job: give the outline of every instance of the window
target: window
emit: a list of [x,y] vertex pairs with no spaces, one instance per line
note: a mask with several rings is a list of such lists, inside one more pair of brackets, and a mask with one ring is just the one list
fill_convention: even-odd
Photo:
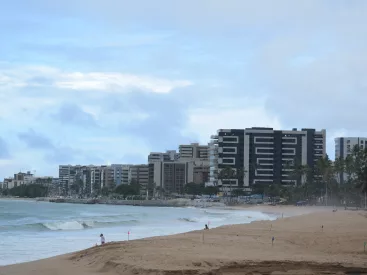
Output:
[[272,159],[274,158],[257,158],[257,164],[260,165],[273,165],[274,160]]
[[223,143],[238,143],[238,137],[236,136],[223,136]]
[[282,143],[285,144],[297,144],[297,138],[295,137],[283,137],[282,139]]
[[223,164],[235,164],[235,158],[223,158],[222,161]]
[[274,140],[273,137],[254,137],[254,143],[257,144],[273,144]]
[[273,149],[265,148],[256,148],[256,154],[273,154],[274,152],[274,150]]
[[282,149],[282,154],[285,155],[295,155],[296,153],[296,149],[294,148],[289,148],[285,149]]
[[237,153],[237,148],[235,147],[223,147],[223,153],[232,154],[230,153],[235,154]]

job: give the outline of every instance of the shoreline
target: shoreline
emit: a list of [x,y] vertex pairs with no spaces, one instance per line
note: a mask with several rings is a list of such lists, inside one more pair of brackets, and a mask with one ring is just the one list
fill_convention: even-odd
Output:
[[105,199],[104,198],[98,199],[85,199],[63,198],[42,197],[40,198],[27,198],[5,197],[0,197],[0,200],[18,200],[35,201],[55,203],[81,204],[91,204],[114,205],[141,206],[148,207],[195,207],[199,208],[222,207],[227,207],[224,203],[218,202],[201,201],[188,199],[151,200],[127,200]]
[[[94,273],[117,274],[151,274],[151,272],[162,274],[172,274],[178,272],[182,274],[207,274],[221,271],[222,274],[270,274],[274,271],[285,272],[276,274],[320,274],[327,271],[332,272],[326,274],[345,274],[352,271],[367,273],[367,254],[363,252],[363,240],[367,241],[367,216],[365,212],[341,211],[334,212],[319,209],[321,211],[270,221],[256,221],[249,224],[233,225],[227,225],[205,231],[201,230],[191,231],[186,233],[121,242],[111,242],[103,246],[93,247],[85,250],[38,261],[0,267],[0,274],[15,275],[35,274],[43,275],[56,273],[62,275],[74,274],[79,275]],[[275,237],[275,245],[271,241],[271,236]],[[247,209],[253,212],[253,207]],[[320,224],[324,226],[321,231]]]

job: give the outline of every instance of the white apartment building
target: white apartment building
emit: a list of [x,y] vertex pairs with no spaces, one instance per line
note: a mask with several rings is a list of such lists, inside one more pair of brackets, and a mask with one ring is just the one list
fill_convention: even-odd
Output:
[[[339,138],[335,138],[335,159],[336,159],[340,158],[345,159],[350,155],[352,154],[353,148],[358,145],[360,149],[364,149],[367,148],[367,138],[365,137],[337,137]],[[345,173],[341,173],[338,179],[340,184],[347,180],[347,176]]]

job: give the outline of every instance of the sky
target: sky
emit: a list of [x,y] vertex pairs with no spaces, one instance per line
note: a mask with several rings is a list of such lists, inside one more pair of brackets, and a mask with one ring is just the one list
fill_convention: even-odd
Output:
[[0,179],[21,171],[36,171],[36,175],[58,176],[58,164],[75,164],[146,163],[149,152],[157,152],[178,148],[178,145],[194,142],[207,143],[218,128],[272,127],[277,129],[312,128],[327,130],[327,153],[334,158],[334,138],[340,136],[367,136],[367,125],[364,112],[367,99],[367,1],[347,0],[250,1],[242,0],[66,0],[60,1],[38,0],[13,0],[2,3],[0,13]]

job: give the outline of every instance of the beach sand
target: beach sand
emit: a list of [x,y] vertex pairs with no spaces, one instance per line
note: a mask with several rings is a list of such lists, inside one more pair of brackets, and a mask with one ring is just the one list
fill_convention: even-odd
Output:
[[[364,242],[367,242],[367,211],[349,211],[339,210],[335,213],[330,209],[262,206],[251,209],[288,215],[305,214],[271,221],[260,221],[249,224],[225,226],[207,231],[195,231],[177,235],[144,239],[118,243],[110,243],[78,252],[43,260],[9,266],[0,267],[0,275],[45,275],[128,274],[156,274],[179,275],[188,274],[235,275],[239,274],[264,275],[272,275],[290,274],[294,275],[327,274],[367,274],[367,253],[364,253]],[[275,241],[272,246],[272,237]]]

